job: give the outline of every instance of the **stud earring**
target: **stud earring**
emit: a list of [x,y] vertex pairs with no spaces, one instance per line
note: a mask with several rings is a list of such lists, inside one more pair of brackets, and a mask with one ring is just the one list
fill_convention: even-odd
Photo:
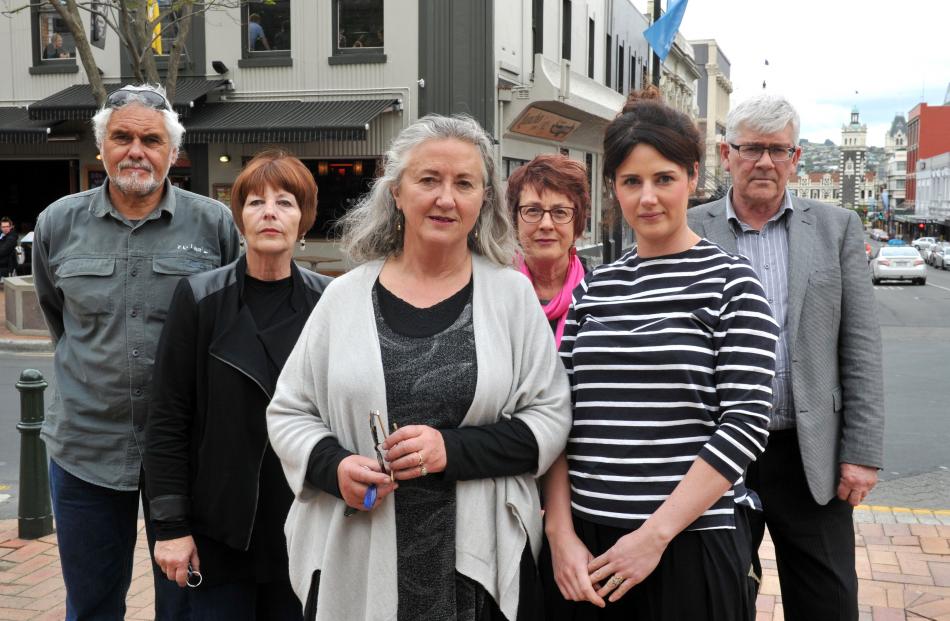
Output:
[[303,236],[302,236],[299,241],[301,251],[302,249],[303,251],[306,247],[305,237]]

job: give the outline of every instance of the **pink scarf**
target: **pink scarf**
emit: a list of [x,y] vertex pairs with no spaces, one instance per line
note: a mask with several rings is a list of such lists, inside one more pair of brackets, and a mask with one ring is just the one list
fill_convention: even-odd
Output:
[[[546,317],[550,320],[556,319],[555,344],[559,348],[563,333],[565,321],[568,309],[572,301],[572,291],[584,277],[585,273],[583,265],[576,255],[576,250],[572,247],[570,253],[569,265],[563,286],[558,294],[543,307]],[[533,282],[533,278],[522,256],[519,252],[517,256],[517,268]]]

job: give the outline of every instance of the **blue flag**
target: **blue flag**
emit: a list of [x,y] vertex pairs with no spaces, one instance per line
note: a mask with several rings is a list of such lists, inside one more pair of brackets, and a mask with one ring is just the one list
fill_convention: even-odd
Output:
[[666,13],[660,17],[657,21],[644,31],[644,36],[662,62],[667,56],[673,43],[683,17],[688,0],[669,0]]

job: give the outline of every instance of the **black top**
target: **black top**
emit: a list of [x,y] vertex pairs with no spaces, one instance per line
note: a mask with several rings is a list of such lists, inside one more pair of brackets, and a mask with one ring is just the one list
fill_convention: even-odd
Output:
[[[538,447],[535,437],[526,424],[516,419],[507,419],[488,425],[458,428],[441,428],[447,456],[446,470],[438,476],[451,481],[515,475],[536,470]],[[456,320],[473,292],[473,282],[452,296],[429,308],[421,309],[412,306],[396,297],[377,282],[374,291],[383,319],[395,332],[408,336],[430,336],[442,331]],[[308,466],[307,480],[316,487],[341,498],[337,475],[338,463],[353,453],[341,447],[336,437],[328,437],[318,443],[311,454]]]
[[157,350],[153,380],[154,392],[146,428],[145,475],[150,512],[158,541],[192,534],[196,539],[205,585],[237,580],[287,580],[287,558],[282,526],[294,497],[267,439],[265,413],[280,370],[329,279],[292,266],[290,280],[263,284],[246,276],[246,260],[243,256],[233,264],[182,280],[175,291]]

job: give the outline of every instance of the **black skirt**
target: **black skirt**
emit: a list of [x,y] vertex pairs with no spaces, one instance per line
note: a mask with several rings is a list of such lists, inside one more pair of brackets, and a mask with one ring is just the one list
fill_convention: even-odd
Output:
[[[545,538],[538,566],[543,583],[546,617],[550,621],[734,621],[749,618],[754,606],[754,597],[750,597],[748,574],[751,562],[748,546],[743,544],[741,526],[738,530],[720,529],[682,532],[670,542],[655,570],[641,583],[635,586],[616,602],[607,602],[606,608],[601,609],[587,602],[572,602],[564,600],[554,580],[550,549]],[[575,532],[595,558],[604,553],[630,531],[594,523],[574,516]]]

